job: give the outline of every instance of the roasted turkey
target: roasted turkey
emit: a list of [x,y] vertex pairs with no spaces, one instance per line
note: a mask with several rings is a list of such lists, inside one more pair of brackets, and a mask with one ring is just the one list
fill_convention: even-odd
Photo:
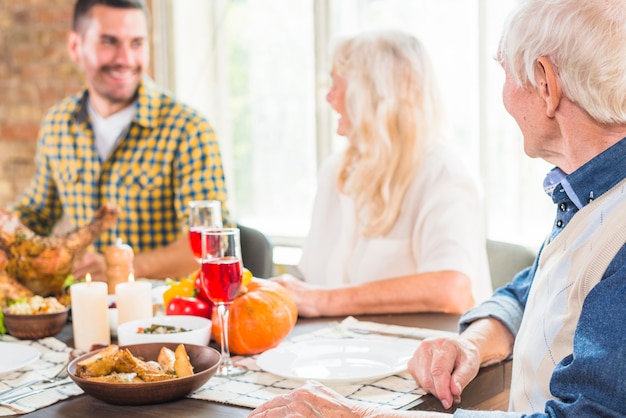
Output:
[[106,205],[98,210],[90,224],[60,236],[44,237],[38,235],[21,223],[15,214],[0,209],[0,306],[4,306],[8,300],[35,294],[43,296],[55,295],[61,292],[66,278],[73,270],[75,262],[79,260],[85,252],[87,247],[104,231],[114,225],[117,217],[117,211],[114,207]]

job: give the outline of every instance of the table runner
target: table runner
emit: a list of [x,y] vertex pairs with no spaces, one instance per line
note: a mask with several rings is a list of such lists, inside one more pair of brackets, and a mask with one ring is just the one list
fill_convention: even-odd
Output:
[[[303,385],[302,381],[283,378],[261,370],[256,364],[256,356],[248,357],[234,356],[233,361],[248,368],[248,372],[243,375],[231,378],[213,377],[200,389],[189,395],[190,398],[207,400],[251,408],[255,408],[271,398],[287,393]],[[425,393],[415,382],[407,370],[401,373],[363,384],[328,384],[328,386],[347,398],[377,406],[395,409],[409,409],[421,403],[421,398]],[[428,329],[389,325],[357,320],[356,318],[348,317],[343,321],[313,332],[285,340],[282,344],[288,344],[320,338],[349,338],[353,337],[373,339],[414,341],[417,349],[420,341],[404,338],[408,336],[422,338],[445,335],[455,335],[448,332]],[[363,335],[349,331],[348,328],[355,328],[373,331],[381,331],[399,336]]]
[[[17,370],[0,373],[0,392],[1,392],[24,383],[47,377],[53,377],[61,368],[66,366],[72,349],[62,342],[53,337],[36,340],[20,340],[8,335],[0,336],[0,341],[26,345],[30,346],[38,350],[41,354],[39,359]],[[28,413],[55,403],[68,397],[83,394],[82,390],[71,381],[68,376],[67,380],[70,384],[58,387],[53,387],[43,392],[17,400],[9,404],[0,404],[0,416],[8,416]],[[9,394],[11,396],[29,392],[34,390],[31,386]],[[47,387],[42,384],[39,388]]]

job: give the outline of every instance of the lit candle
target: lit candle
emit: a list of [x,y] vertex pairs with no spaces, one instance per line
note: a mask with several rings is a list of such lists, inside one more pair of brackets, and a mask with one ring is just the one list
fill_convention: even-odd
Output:
[[131,272],[128,277],[128,282],[117,284],[115,288],[116,300],[116,304],[118,311],[118,325],[133,320],[151,318],[153,314],[152,297],[152,285],[148,282],[139,282],[134,280],[134,276]]
[[94,344],[110,344],[110,334],[108,318],[107,287],[107,283],[101,282],[92,282],[90,274],[88,272],[83,283],[78,283],[71,285],[70,290],[74,342],[75,348],[81,351],[89,351]]

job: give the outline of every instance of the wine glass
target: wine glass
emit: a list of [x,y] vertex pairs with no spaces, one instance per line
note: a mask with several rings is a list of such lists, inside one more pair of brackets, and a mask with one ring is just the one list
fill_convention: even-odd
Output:
[[201,230],[209,228],[222,228],[221,202],[216,200],[194,200],[189,202],[188,206],[189,212],[187,225],[190,245],[195,258],[199,264],[202,257]]
[[242,284],[242,264],[240,240],[240,231],[236,228],[224,228],[220,229],[202,229],[202,254],[201,267],[202,265],[201,285],[206,294],[216,306],[220,323],[221,333],[221,349],[222,361],[216,373],[217,376],[227,377],[234,376],[244,373],[247,369],[232,364],[228,343],[228,334],[229,308],[239,291]]

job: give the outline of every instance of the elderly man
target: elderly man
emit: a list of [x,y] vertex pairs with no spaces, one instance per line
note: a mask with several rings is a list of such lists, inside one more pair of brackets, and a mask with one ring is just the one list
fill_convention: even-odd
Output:
[[[626,304],[622,301],[626,291],[626,90],[626,2],[622,0],[525,0],[508,20],[502,36],[498,56],[507,76],[502,95],[506,109],[515,119],[523,132],[525,152],[531,157],[541,158],[557,166],[546,177],[544,187],[557,206],[556,221],[533,266],[521,272],[488,301],[464,314],[461,320],[461,334],[456,338],[433,339],[423,342],[408,365],[418,384],[440,399],[446,408],[460,399],[463,389],[478,373],[479,367],[513,356],[510,413],[456,410],[456,417],[534,416],[565,417],[601,416],[614,417],[626,415]],[[316,383],[283,397],[271,400],[252,413],[251,417],[339,416],[344,417],[386,416],[393,417],[428,417],[440,415],[432,412],[391,412],[376,410],[349,402]]]

